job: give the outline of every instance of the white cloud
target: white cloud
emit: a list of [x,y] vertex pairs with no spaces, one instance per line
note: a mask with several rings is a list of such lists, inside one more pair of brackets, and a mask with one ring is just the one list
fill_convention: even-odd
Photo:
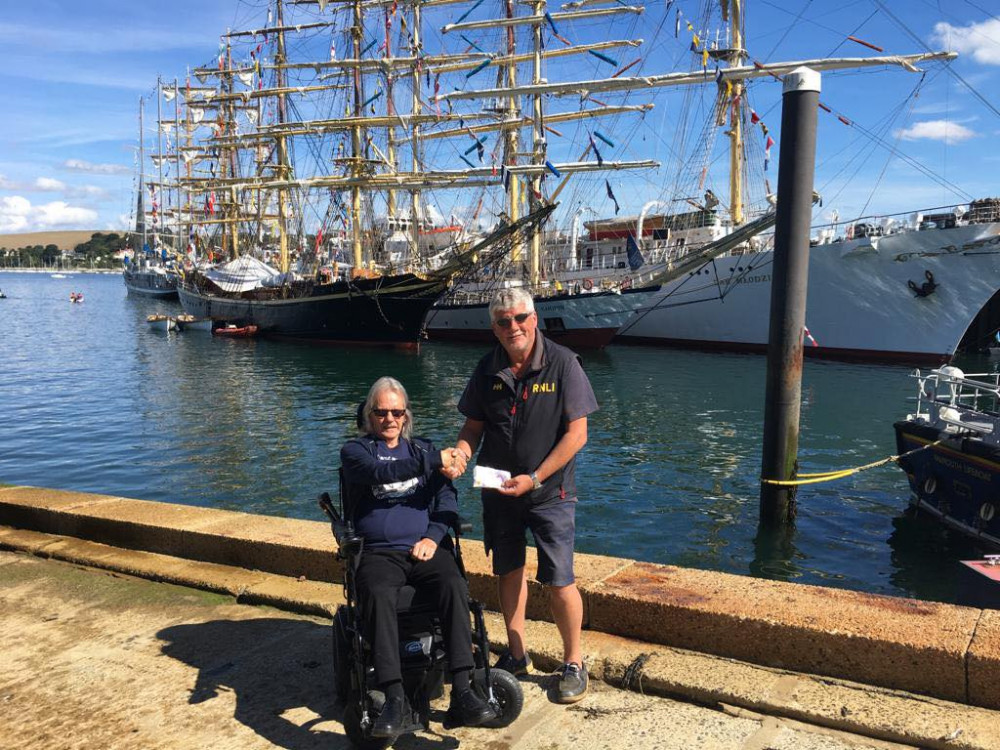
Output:
[[0,233],[13,233],[43,230],[56,227],[70,227],[91,228],[98,223],[98,213],[90,209],[72,206],[62,201],[55,201],[34,207],[29,200],[21,196],[0,197]]
[[31,212],[31,202],[20,196],[12,196],[8,197],[0,197],[0,233],[13,233],[26,231],[29,224],[29,216]]
[[989,65],[1000,65],[1000,19],[992,19],[979,23],[974,23],[964,27],[957,27],[945,22],[935,24],[932,38],[935,43],[962,54],[969,54],[979,63]]
[[916,123],[910,127],[896,132],[897,136],[905,140],[917,140],[921,139],[943,141],[949,144],[957,143],[975,137],[976,133],[960,124],[946,120],[935,120]]
[[66,190],[67,187],[65,183],[55,179],[44,177],[38,177],[34,182],[33,187],[37,190],[47,192],[58,192]]
[[79,172],[84,172],[94,174],[111,175],[130,174],[132,170],[128,167],[120,164],[94,163],[79,159],[67,159],[61,166],[64,170]]

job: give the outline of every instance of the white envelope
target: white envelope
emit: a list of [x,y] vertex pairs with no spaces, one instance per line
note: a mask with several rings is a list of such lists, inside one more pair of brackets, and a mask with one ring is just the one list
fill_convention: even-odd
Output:
[[474,467],[473,482],[473,487],[499,489],[505,481],[511,478],[510,472],[503,470],[478,465]]

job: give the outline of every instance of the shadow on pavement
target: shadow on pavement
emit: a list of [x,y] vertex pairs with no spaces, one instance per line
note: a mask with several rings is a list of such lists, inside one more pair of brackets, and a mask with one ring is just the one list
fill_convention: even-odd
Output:
[[[234,718],[276,746],[290,750],[339,750],[353,747],[344,735],[340,722],[344,709],[334,690],[332,675],[332,636],[330,626],[305,620],[277,618],[260,618],[248,620],[219,620],[202,623],[171,626],[158,632],[157,637],[164,642],[162,653],[197,669],[199,673],[187,699],[190,705],[211,700],[225,690],[235,693]],[[401,750],[441,750],[458,747],[453,737],[426,734],[401,738],[392,746]],[[336,721],[338,726],[324,728],[319,725]]]

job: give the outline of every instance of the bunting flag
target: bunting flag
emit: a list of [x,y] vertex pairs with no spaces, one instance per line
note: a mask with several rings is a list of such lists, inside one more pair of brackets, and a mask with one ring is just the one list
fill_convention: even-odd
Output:
[[486,59],[465,75],[466,79],[467,79],[475,75],[490,65],[492,61],[491,59]]
[[609,56],[603,54],[597,51],[593,50],[588,50],[589,54],[599,59],[616,67],[617,67],[621,64]]
[[474,4],[463,13],[454,23],[458,24],[465,20],[473,11],[481,5],[484,0],[478,0]]
[[615,146],[614,142],[613,142],[599,131],[595,130],[594,135],[599,139],[605,143],[610,147],[614,148]]
[[765,151],[764,170],[767,171],[769,166],[770,158],[770,151],[775,142],[769,135],[766,140]]
[[252,88],[253,86],[254,73],[252,70],[247,72],[242,72],[237,75],[241,83],[246,86]]
[[620,211],[620,206],[613,192],[609,181],[606,178],[605,183],[606,187],[606,191],[608,198],[612,200],[614,204],[615,208],[615,214],[617,215]]
[[752,109],[750,110],[751,118],[751,122],[752,124],[756,124],[760,122],[760,118],[758,114]]
[[474,42],[464,35],[460,35],[460,37],[470,48],[484,54],[488,54],[483,50]]
[[316,237],[315,244],[315,252],[317,256],[320,254],[320,249],[322,245],[323,241],[323,226],[321,225],[318,230]]
[[588,134],[590,144],[594,151],[596,156],[599,167],[603,166],[603,159],[596,145],[593,135]]
[[634,235],[630,234],[627,237],[627,257],[630,269],[634,271],[639,269],[644,263],[644,259],[641,252]]
[[174,89],[163,89],[162,92],[165,101],[169,102],[174,100],[176,93]]
[[636,65],[643,59],[640,57],[632,62],[616,71],[610,78],[616,78],[618,77]]

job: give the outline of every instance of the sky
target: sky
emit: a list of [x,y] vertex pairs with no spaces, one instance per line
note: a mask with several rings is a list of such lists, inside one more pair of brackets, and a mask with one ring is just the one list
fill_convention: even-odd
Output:
[[[747,47],[752,60],[770,61],[829,56],[869,56],[877,53],[847,35],[884,48],[887,54],[950,48],[961,55],[949,68],[929,65],[917,98],[908,98],[921,76],[897,71],[824,74],[821,99],[833,112],[820,112],[816,183],[826,202],[817,219],[906,211],[1000,194],[995,176],[1000,166],[1000,149],[993,148],[1000,131],[1000,27],[1000,4],[991,0],[752,0],[747,9]],[[0,44],[5,51],[3,116],[0,120],[0,233],[77,229],[126,229],[134,202],[139,98],[154,93],[158,74],[170,81],[215,56],[221,31],[262,23],[264,0],[167,0],[161,3],[108,0],[66,3],[61,0],[36,0],[7,5],[0,21]],[[639,67],[645,73],[668,72],[690,64],[688,21],[698,17],[696,0],[651,3],[629,30],[653,42]],[[650,115],[621,154],[623,158],[658,158],[665,167],[641,178],[613,178],[624,213],[637,213],[643,201],[671,180],[673,142],[664,127],[678,105],[666,99],[655,117]],[[759,109],[776,141],[773,157],[780,152],[780,83],[772,82]],[[604,32],[600,22],[572,30],[592,40]],[[594,198],[596,213],[611,211],[606,197]],[[492,15],[487,0],[468,19]],[[675,38],[676,11],[681,10],[682,29]],[[776,168],[770,165],[770,179],[776,182]],[[880,143],[873,143],[869,134],[878,132]]]

